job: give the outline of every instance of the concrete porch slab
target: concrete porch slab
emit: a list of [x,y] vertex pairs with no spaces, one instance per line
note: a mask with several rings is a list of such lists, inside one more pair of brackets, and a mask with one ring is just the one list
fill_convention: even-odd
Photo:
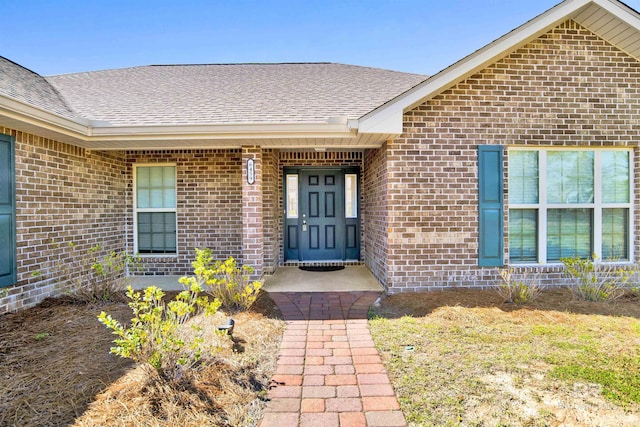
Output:
[[[311,272],[301,270],[297,267],[279,267],[274,274],[265,278],[264,290],[271,292],[321,292],[344,291],[371,291],[380,292],[384,290],[366,266],[360,265],[356,266],[347,266],[342,270],[330,272]],[[165,291],[180,291],[184,289],[178,281],[181,276],[173,275],[164,276],[138,276],[133,279],[131,286],[138,291],[151,286],[156,286]]]
[[300,270],[298,267],[279,267],[273,275],[266,278],[264,289],[269,292],[320,292],[343,291],[373,291],[380,292],[384,290],[366,266],[361,265],[357,266],[347,266],[342,270],[330,272],[312,272]]
[[173,275],[164,275],[160,276],[137,276],[133,278],[131,285],[134,290],[142,290],[153,285],[165,291],[181,291],[185,289],[178,281],[181,276]]

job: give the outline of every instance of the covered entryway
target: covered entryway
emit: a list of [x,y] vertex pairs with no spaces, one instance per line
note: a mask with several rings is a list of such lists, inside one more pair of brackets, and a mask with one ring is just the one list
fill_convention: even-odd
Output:
[[360,238],[359,187],[359,169],[353,168],[284,168],[284,202],[285,208],[284,241],[284,261],[313,262],[342,261],[360,261]]

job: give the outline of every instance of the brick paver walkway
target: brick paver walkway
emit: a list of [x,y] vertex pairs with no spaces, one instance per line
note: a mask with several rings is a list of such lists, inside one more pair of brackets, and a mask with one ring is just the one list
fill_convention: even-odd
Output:
[[340,426],[407,426],[398,401],[371,337],[367,322],[368,309],[378,296],[378,292],[330,292],[326,293],[269,293],[282,311],[287,325],[281,346],[276,374],[273,379],[269,395],[270,400],[260,427],[319,426],[325,427]]

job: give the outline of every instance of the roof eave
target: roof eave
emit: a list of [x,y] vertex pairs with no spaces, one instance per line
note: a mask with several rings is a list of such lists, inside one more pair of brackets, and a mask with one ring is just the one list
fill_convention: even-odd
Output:
[[70,119],[24,102],[0,94],[0,118],[13,122],[20,123],[29,128],[40,128],[48,133],[51,132],[58,134],[64,139],[81,140],[88,132],[90,121],[78,118]]
[[127,150],[176,148],[182,144],[190,148],[233,148],[252,143],[276,148],[281,147],[313,147],[319,144],[331,148],[350,146],[361,148],[373,148],[395,135],[369,135],[365,142],[359,137],[357,120],[349,120],[345,117],[333,117],[324,122],[279,123],[235,123],[208,125],[155,125],[115,126],[106,122],[79,119],[73,120],[6,96],[0,95],[0,125],[47,138],[89,149],[102,150]]
[[513,51],[546,33],[592,4],[596,4],[635,28],[640,29],[640,19],[631,9],[615,0],[566,0],[454,64],[429,78],[423,82],[361,117],[359,121],[359,131],[363,133],[402,133],[404,113],[459,82],[465,79]]
[[112,140],[130,140],[161,139],[198,138],[207,137],[213,139],[277,138],[289,137],[294,138],[312,137],[349,137],[357,134],[357,130],[350,128],[346,123],[314,122],[307,123],[245,123],[205,125],[152,125],[130,126],[98,126],[90,127],[88,137],[91,141]]

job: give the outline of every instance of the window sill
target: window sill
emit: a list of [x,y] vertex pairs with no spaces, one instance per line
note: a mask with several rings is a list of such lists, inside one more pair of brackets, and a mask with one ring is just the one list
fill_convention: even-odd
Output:
[[169,254],[159,254],[161,253],[155,254],[150,254],[147,253],[143,254],[138,254],[136,255],[142,259],[157,258],[178,258],[178,254],[177,253]]
[[[542,268],[553,268],[562,267],[565,265],[561,262],[550,262],[546,263],[508,263],[503,267],[525,268],[529,267]],[[600,261],[594,264],[618,265],[623,266],[628,266],[636,264],[628,259],[624,261]]]

